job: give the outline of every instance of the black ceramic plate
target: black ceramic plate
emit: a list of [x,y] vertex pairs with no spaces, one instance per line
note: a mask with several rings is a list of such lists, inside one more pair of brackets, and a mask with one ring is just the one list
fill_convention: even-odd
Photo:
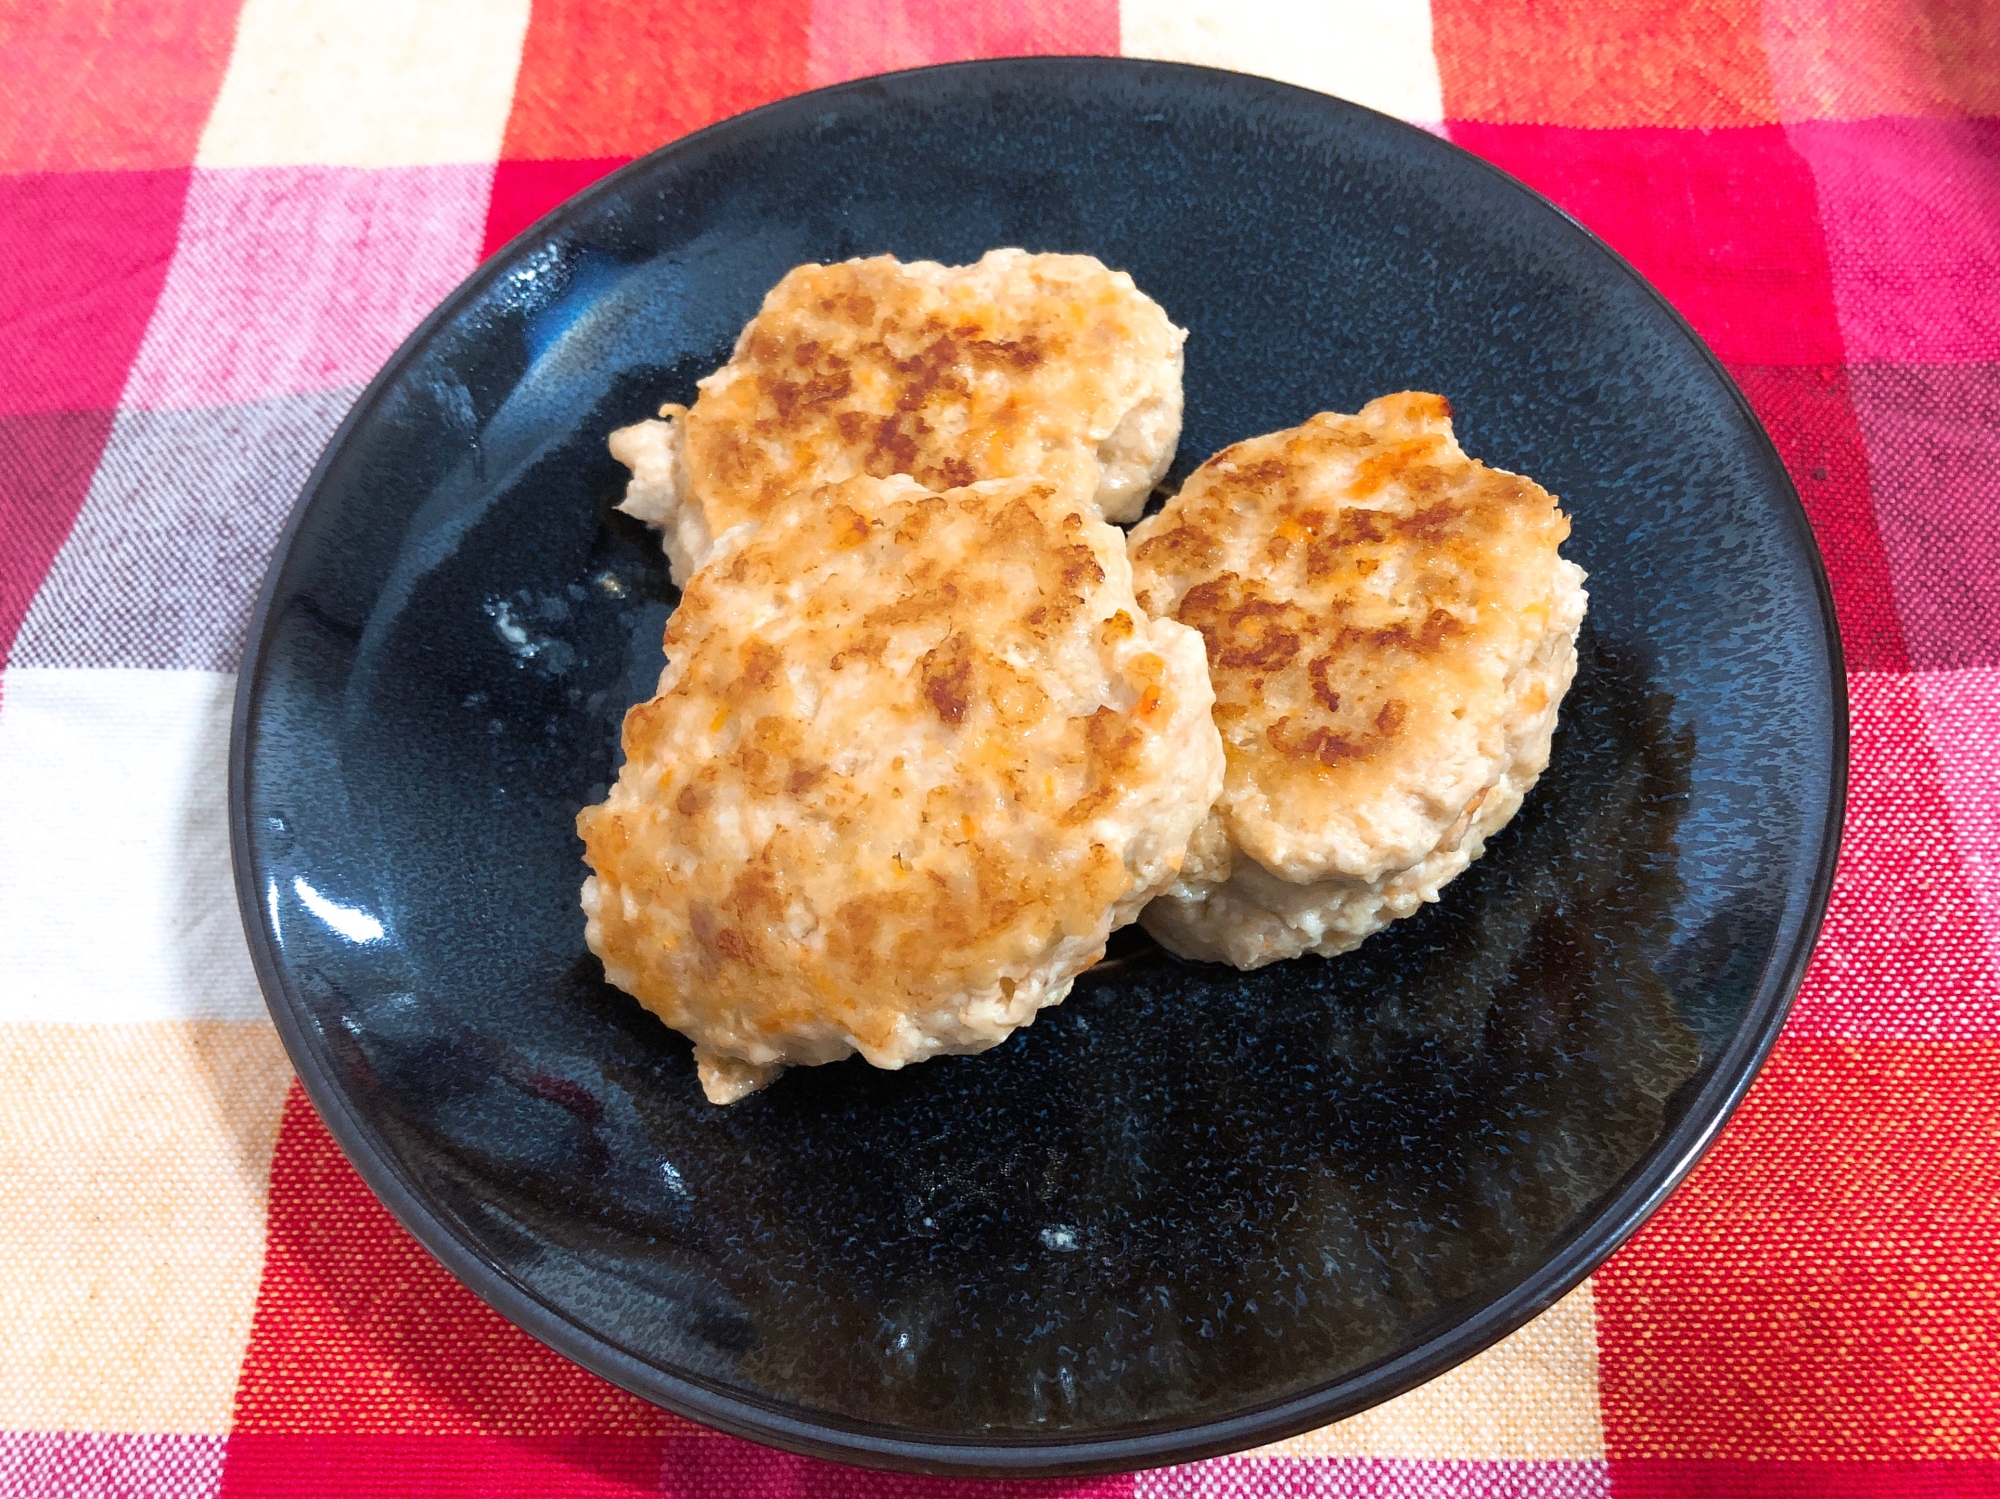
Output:
[[[1777,456],[1732,384],[1679,318],[1602,244],[1512,180],[1422,131],[1274,82],[1178,66],[1074,58],[963,65],[865,81],[785,101],[675,144],[581,195],[489,262],[420,328],[361,399],[309,481],[264,592],[240,686],[232,761],[233,849],[252,950],[289,1053],[327,1124],[389,1207],[462,1281],[535,1336],[627,1388],[730,1432],[860,1463],[964,1471],[1075,1472],[1151,1465],[1267,1441],[1348,1414],[1435,1375],[1548,1306],[1636,1226],[1686,1170],[1749,1082],[1799,981],[1832,871],[1845,768],[1843,680],[1819,558]],[[1411,386],[1447,394],[1467,450],[1560,493],[1593,599],[1550,770],[1517,819],[1440,902],[1339,960],[1296,960],[1249,975],[1173,961],[1132,937],[1066,1001],[994,1052],[882,1074],[858,1062],[801,1071],[728,1111],[701,1102],[685,1043],[605,984],[584,946],[574,812],[605,792],[624,708],[651,690],[672,595],[653,538],[610,508],[622,486],[604,434],[694,390],[786,268],[879,251],[963,263],[995,245],[1089,252],[1126,269],[1189,330],[1181,474],[1225,443]]]

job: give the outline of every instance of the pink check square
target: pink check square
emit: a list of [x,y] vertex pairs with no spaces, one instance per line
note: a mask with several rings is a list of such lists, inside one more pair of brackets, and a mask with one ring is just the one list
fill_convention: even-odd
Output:
[[2000,668],[1990,666],[1915,674],[1915,684],[1939,763],[1943,794],[1958,846],[1958,855],[1995,968],[2000,968],[2000,733]]
[[365,383],[406,335],[477,264],[493,168],[476,164],[375,169],[317,167],[197,169],[171,268],[124,394],[123,405],[154,409],[189,409],[316,392]]
[[2000,360],[2000,133],[2000,120],[1880,119],[1804,122],[1787,128],[1788,139],[1811,164],[1821,209],[1841,326],[1850,361],[1945,364]]
[[1851,778],[1840,867],[1817,948],[1786,1029],[1792,1039],[1968,1040],[2000,1037],[2000,972],[1991,935],[1991,887],[1983,905],[1976,862],[1965,845],[1966,815],[1976,804],[1977,757],[1941,743],[1939,728],[1966,699],[1938,700],[1925,690],[1938,680],[1926,673],[1872,672],[1850,674]]

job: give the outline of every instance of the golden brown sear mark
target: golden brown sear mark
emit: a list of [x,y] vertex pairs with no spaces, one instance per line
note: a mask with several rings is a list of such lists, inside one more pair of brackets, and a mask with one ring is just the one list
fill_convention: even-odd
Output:
[[995,291],[978,290],[886,257],[795,269],[771,294],[730,366],[707,382],[688,422],[688,459],[695,483],[755,516],[808,483],[863,473],[880,478],[906,473],[934,490],[1033,471],[1035,454],[1055,447],[1088,448],[1140,394],[1147,378],[1137,366],[1178,357],[1178,334],[1153,304],[1103,268],[1080,257],[1021,257],[995,261]]
[[1201,466],[1163,510],[1131,533],[1136,592],[1147,607],[1195,626],[1204,638],[1228,762],[1224,791],[1190,872],[1141,919],[1174,952],[1253,966],[1307,951],[1335,955],[1436,895],[1511,815],[1547,760],[1556,707],[1575,667],[1574,636],[1585,605],[1581,573],[1557,554],[1569,525],[1550,495],[1525,478],[1484,467],[1457,448],[1441,397],[1410,392],[1377,400],[1352,417],[1327,412],[1295,428],[1235,444]]
[[1093,512],[1094,465],[1072,459],[1038,480],[1001,480],[933,495],[908,480],[854,479],[797,497],[694,576],[665,633],[668,663],[659,694],[626,717],[627,760],[611,797],[578,818],[594,877],[584,896],[590,942],[612,980],[692,1037],[711,1098],[737,1097],[778,1065],[827,1061],[857,1048],[882,1065],[989,1046],[1059,996],[1111,928],[1171,880],[1223,774],[1199,639],[1185,628],[1143,616],[1116,566],[1123,539]]

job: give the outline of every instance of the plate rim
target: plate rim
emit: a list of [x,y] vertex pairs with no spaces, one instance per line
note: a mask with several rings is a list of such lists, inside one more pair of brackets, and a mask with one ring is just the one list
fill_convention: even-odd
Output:
[[[704,127],[641,156],[566,199],[491,254],[410,332],[361,392],[326,443],[288,513],[256,597],[237,674],[230,727],[227,791],[232,868],[238,907],[260,989],[296,1076],[328,1130],[374,1195],[451,1276],[530,1337],[640,1398],[722,1432],[795,1453],[869,1468],[939,1475],[1053,1478],[1122,1472],[1228,1454],[1316,1429],[1403,1394],[1491,1346],[1567,1295],[1625,1243],[1681,1183],[1730,1119],[1770,1053],[1798,992],[1824,922],[1842,841],[1849,775],[1850,729],[1844,652],[1825,561],[1794,483],[1767,430],[1727,369],[1678,309],[1600,236],[1527,183],[1442,136],[1340,97],[1256,75],[1196,64],[1094,54],[976,59],[871,75],[784,97]],[[939,74],[1035,88],[1049,74],[1084,76],[1103,72],[1226,80],[1311,109],[1364,116],[1470,162],[1562,220],[1671,318],[1729,395],[1779,481],[1779,505],[1808,565],[1828,667],[1828,800],[1816,867],[1788,945],[1773,950],[1742,1019],[1709,1076],[1649,1153],[1605,1195],[1604,1205],[1514,1286],[1408,1349],[1309,1391],[1219,1417],[1174,1418],[1127,1434],[1019,1437],[907,1435],[892,1427],[830,1415],[810,1417],[658,1367],[570,1317],[482,1252],[467,1225],[410,1177],[334,1082],[265,924],[249,831],[250,743],[278,590],[298,537],[334,459],[436,332],[560,227],[669,154],[702,148],[778,116],[816,112],[833,100]]]

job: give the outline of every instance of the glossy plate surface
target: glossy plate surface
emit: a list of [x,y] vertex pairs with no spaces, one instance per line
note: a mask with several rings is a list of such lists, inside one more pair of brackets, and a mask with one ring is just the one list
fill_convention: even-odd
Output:
[[[232,765],[235,859],[254,956],[293,1061],[335,1135],[395,1213],[468,1285],[533,1334],[632,1390],[735,1433],[856,1462],[965,1471],[1057,1472],[1147,1466],[1264,1441],[1341,1417],[1443,1370],[1548,1305],[1629,1233],[1689,1165],[1750,1079],[1798,983],[1833,868],[1845,763],[1843,678],[1819,558],[1777,456],[1730,382],[1681,321],[1614,254],[1514,181],[1416,129],[1289,86],[1182,66],[1072,59],[959,65],[792,98],[669,147],[580,196],[488,263],[415,334],[363,397],[310,480],[265,590],[241,682]],[[996,245],[1088,252],[1127,270],[1190,331],[1179,476],[1226,443],[1409,386],[1446,393],[1468,452],[1536,477],[1563,498],[1593,601],[1550,770],[1520,816],[1440,903],[1339,960],[1300,959],[1250,975],[1174,962],[1132,936],[1059,1007],[993,1053],[881,1074],[858,1062],[799,1072],[729,1111],[701,1102],[685,1043],[605,984],[583,944],[575,811],[605,793],[624,709],[650,691],[672,594],[650,535],[610,509],[622,486],[603,439],[719,365],[766,289],[793,264],[877,252],[963,263]]]

